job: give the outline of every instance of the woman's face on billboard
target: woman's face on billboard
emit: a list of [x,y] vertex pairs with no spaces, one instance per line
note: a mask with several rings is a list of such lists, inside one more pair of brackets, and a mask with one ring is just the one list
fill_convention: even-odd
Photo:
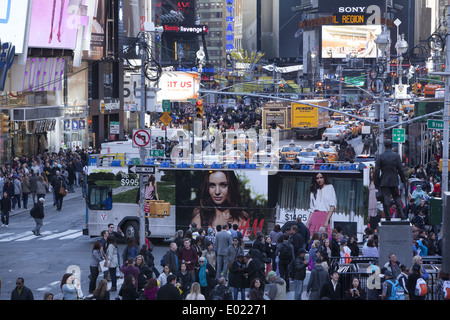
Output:
[[209,193],[212,199],[216,205],[222,205],[225,200],[226,200],[228,193],[228,183],[226,175],[222,172],[218,171],[213,173],[209,176]]
[[316,178],[316,182],[321,188],[324,184],[324,180],[325,182],[323,175],[319,173],[320,174],[317,174]]

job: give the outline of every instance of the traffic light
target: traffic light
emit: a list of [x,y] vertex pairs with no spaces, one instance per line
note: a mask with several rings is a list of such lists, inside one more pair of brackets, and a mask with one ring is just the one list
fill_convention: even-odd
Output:
[[417,95],[423,94],[422,93],[422,85],[421,83],[417,83],[417,87],[416,85],[417,91]]
[[283,93],[285,92],[284,84],[282,82],[280,85],[280,92]]
[[196,102],[196,118],[199,119],[203,119],[203,101],[202,99],[198,99]]
[[7,115],[2,113],[1,116],[1,133],[4,134],[8,134],[10,131],[10,117]]
[[417,93],[417,83],[414,83],[412,86],[412,93],[416,95]]
[[317,93],[322,93],[323,87],[322,88],[323,84],[322,82],[318,82],[317,85]]

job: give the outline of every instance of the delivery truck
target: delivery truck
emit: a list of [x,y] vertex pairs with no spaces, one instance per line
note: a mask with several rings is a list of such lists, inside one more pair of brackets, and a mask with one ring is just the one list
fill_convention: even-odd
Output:
[[291,117],[292,125],[291,129],[297,139],[300,139],[306,137],[310,137],[318,139],[321,139],[322,134],[330,124],[330,115],[328,110],[312,106],[313,105],[328,107],[328,100],[305,100],[305,103],[300,102],[291,104]]

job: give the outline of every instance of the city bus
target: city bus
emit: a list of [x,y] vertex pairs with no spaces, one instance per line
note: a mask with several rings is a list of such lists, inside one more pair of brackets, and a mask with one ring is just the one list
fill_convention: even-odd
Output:
[[[287,222],[295,220],[299,217],[306,224],[310,214],[310,186],[312,181],[319,172],[326,176],[329,183],[333,185],[336,193],[337,205],[331,220],[331,226],[351,226],[352,232],[362,238],[367,219],[369,170],[373,163],[344,164],[334,163],[315,170],[313,166],[304,166],[299,170],[271,168],[244,164],[212,165],[208,166],[198,165],[173,166],[161,163],[156,165],[155,179],[159,198],[152,201],[146,200],[145,211],[148,233],[151,238],[171,239],[178,230],[187,230],[193,222],[205,230],[225,222],[237,224],[246,241],[252,240],[259,231],[268,234],[276,224],[282,226]],[[88,166],[87,172],[86,222],[83,234],[94,237],[99,236],[109,223],[119,226],[127,237],[135,237],[139,239],[140,210],[139,201],[139,176],[135,174],[128,174],[128,166],[113,164],[113,166]],[[219,176],[223,179],[228,195],[212,195],[207,192],[212,184],[211,179]],[[148,175],[143,177],[146,184],[150,176]],[[215,186],[222,185],[216,181]]]

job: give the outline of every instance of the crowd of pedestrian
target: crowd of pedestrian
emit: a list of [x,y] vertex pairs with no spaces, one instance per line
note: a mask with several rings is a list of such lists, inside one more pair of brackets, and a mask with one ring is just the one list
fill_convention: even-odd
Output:
[[[97,300],[110,299],[110,292],[117,291],[122,300],[285,300],[287,292],[294,291],[294,300],[302,300],[303,290],[309,300],[325,299],[334,300],[386,300],[403,299],[420,300],[426,297],[417,289],[420,279],[429,280],[429,276],[422,264],[424,256],[442,255],[442,238],[430,222],[429,201],[431,197],[439,197],[441,176],[438,169],[439,153],[426,166],[420,165],[405,170],[407,182],[414,178],[421,182],[405,184],[403,191],[408,203],[402,203],[402,211],[412,224],[412,230],[414,263],[410,267],[397,262],[395,254],[389,255],[389,262],[382,266],[375,264],[379,256],[376,224],[367,228],[363,244],[360,250],[355,238],[344,235],[338,227],[329,233],[324,229],[312,235],[300,219],[292,226],[283,230],[278,225],[268,234],[258,233],[249,250],[245,249],[243,237],[236,225],[218,225],[215,230],[198,227],[193,223],[187,231],[179,230],[160,262],[156,261],[152,253],[154,247],[148,240],[140,247],[131,238],[122,255],[118,250],[118,238],[125,237],[119,228],[116,232],[113,225],[102,233],[102,238],[93,245],[90,267],[89,297]],[[61,211],[63,196],[58,192],[62,188],[70,192],[83,183],[83,167],[87,164],[88,151],[76,149],[31,157],[22,157],[0,167],[0,187],[2,191],[1,209],[2,226],[9,225],[9,212],[21,207],[28,208],[29,198],[35,205],[47,201],[46,195],[53,191],[54,205]],[[380,276],[381,288],[371,289],[362,285],[362,278],[352,277],[348,284],[340,280],[339,266],[347,264],[355,257],[375,258],[371,262],[373,274]],[[257,119],[239,109],[213,106],[208,109],[208,123],[215,123],[218,130],[234,129],[237,123],[243,129],[251,128]],[[79,299],[83,297],[79,289],[80,283],[71,275],[65,274],[61,282],[64,299]],[[32,291],[24,286],[24,280],[19,277],[10,299],[33,299]],[[438,276],[437,291],[439,299],[447,299],[444,293],[446,286],[450,284],[449,275],[441,271]],[[397,203],[390,203],[390,217],[399,217]],[[38,236],[43,217],[38,215],[33,233]],[[188,120],[186,115],[179,117],[173,125],[181,125]],[[124,278],[121,288],[117,287],[117,276]],[[307,271],[310,271],[309,282],[305,283]],[[52,298],[54,294],[46,294],[44,298]],[[104,278],[96,283],[101,272]],[[111,280],[111,290],[107,289]]]
[[[49,200],[48,197],[52,196],[53,204],[59,212],[62,208],[63,200],[66,194],[75,192],[74,188],[83,186],[85,178],[83,168],[87,165],[89,150],[81,149],[77,147],[75,150],[69,149],[51,153],[47,152],[42,154],[29,157],[25,156],[17,157],[10,162],[0,164],[0,189],[2,193],[2,200],[0,201],[1,219],[1,227],[8,227],[10,214],[16,210],[22,209],[30,209],[34,206]],[[39,219],[43,219],[43,212],[40,212]],[[39,236],[39,231],[34,233]]]

